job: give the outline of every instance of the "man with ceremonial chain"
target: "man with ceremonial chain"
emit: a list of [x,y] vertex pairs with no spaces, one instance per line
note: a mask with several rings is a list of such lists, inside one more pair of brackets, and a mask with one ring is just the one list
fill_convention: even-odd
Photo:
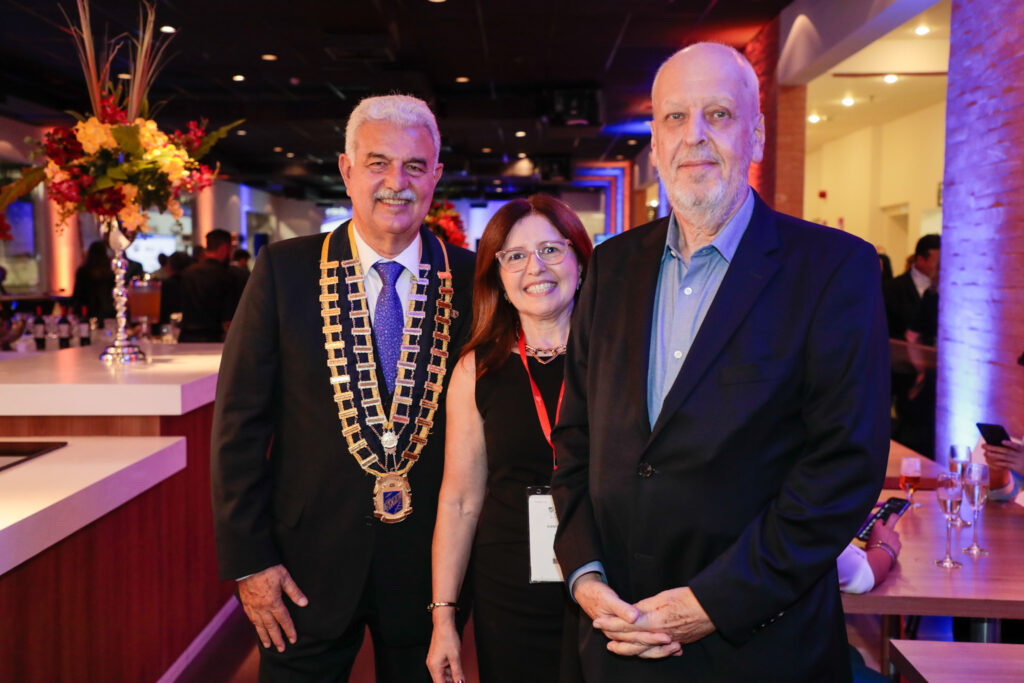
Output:
[[440,138],[434,117],[423,100],[397,95],[364,99],[351,114],[339,166],[353,205],[353,219],[328,235],[301,237],[272,244],[260,252],[226,341],[218,383],[212,446],[212,493],[221,578],[238,580],[238,596],[261,641],[260,681],[347,681],[367,625],[372,633],[377,681],[430,681],[425,659],[430,639],[430,545],[443,466],[444,396],[450,369],[470,331],[473,254],[443,243],[422,225],[443,167],[438,161]]

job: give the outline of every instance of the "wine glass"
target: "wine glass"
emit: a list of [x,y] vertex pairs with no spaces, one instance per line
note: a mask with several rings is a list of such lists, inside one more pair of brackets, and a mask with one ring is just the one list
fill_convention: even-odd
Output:
[[919,457],[904,457],[901,461],[899,485],[903,489],[907,491],[907,498],[911,507],[920,508],[920,503],[913,503],[913,496],[914,490],[919,486],[921,475],[921,465]]
[[946,526],[947,534],[945,555],[942,559],[934,561],[937,566],[948,569],[957,569],[963,565],[951,558],[951,544],[952,522],[954,516],[959,516],[963,495],[963,490],[958,479],[954,473],[948,472],[941,472],[937,479],[936,500],[946,519]]
[[963,475],[963,489],[967,503],[973,512],[974,528],[972,545],[962,549],[964,553],[971,555],[975,559],[982,555],[988,555],[988,552],[978,545],[978,522],[981,509],[987,500],[989,489],[989,470],[986,465],[978,463],[970,463],[965,469]]
[[[950,449],[948,465],[950,472],[955,473],[963,486],[963,472],[966,466],[970,464],[972,457],[972,449],[968,446],[951,445]],[[957,528],[971,527],[971,522],[958,515],[952,525]]]

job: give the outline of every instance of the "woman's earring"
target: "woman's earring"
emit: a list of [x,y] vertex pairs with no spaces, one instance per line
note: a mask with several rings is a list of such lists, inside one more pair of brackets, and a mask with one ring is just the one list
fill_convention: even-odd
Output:
[[504,299],[506,302],[510,303],[509,296],[508,298],[507,292],[503,292],[502,295]]

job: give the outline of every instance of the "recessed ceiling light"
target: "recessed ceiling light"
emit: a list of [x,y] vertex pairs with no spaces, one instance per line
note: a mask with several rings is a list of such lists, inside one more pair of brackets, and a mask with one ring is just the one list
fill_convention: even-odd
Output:
[[232,80],[237,82],[241,82],[245,80],[245,76],[241,74],[237,74],[232,77]]
[[526,132],[522,130],[519,130],[514,133],[515,137],[520,138],[524,137],[526,136]]
[[808,121],[813,124],[814,124],[818,123],[821,119],[819,115],[815,114],[810,114],[812,115],[808,116]]
[[247,133],[247,131],[242,129],[238,129],[240,130],[236,130],[236,134],[240,136],[245,136]]
[[492,181],[494,185],[500,185],[502,181],[499,179],[495,179]]
[[844,106],[849,107],[853,106],[855,102],[853,98],[849,96],[845,96],[841,101]]
[[518,158],[522,159],[526,158],[527,154],[525,152],[521,152],[517,154],[517,155]]
[[264,61],[275,61],[278,59],[277,55],[268,53],[266,54],[262,54],[260,58]]
[[173,34],[176,32],[176,28],[169,25],[165,25],[160,27],[160,32],[167,34]]
[[429,2],[434,3],[442,3],[446,1],[447,0],[428,0]]
[[616,160],[623,160],[624,158],[625,157],[621,154],[617,154],[619,155],[616,155]]
[[914,31],[916,35],[921,36],[927,35],[930,31],[930,27],[922,25],[918,27]]
[[458,83],[466,83],[471,82],[469,78],[465,76],[458,76],[460,77],[456,77],[455,82]]
[[283,151],[283,148],[279,146],[275,146],[273,149],[273,150],[275,153],[279,153]]
[[637,140],[635,139],[628,139],[627,141],[627,145],[633,146],[637,144]]
[[883,77],[884,83],[891,84],[896,83],[900,78],[895,74],[889,74]]
[[481,151],[482,153],[487,154],[492,152],[492,148],[488,147],[485,147],[481,149]]
[[497,187],[495,190],[495,192],[499,193],[503,192],[503,188],[501,187]]
[[294,158],[295,154],[294,152],[289,152],[285,154],[287,158]]
[[128,80],[132,77],[129,73],[121,73],[117,74],[117,79]]

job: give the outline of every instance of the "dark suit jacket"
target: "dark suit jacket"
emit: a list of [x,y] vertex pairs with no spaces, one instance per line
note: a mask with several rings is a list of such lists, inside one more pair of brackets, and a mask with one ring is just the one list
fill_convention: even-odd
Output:
[[605,637],[581,622],[581,648],[587,681],[846,680],[850,675],[835,561],[875,502],[883,480],[888,448],[888,351],[876,250],[857,238],[773,212],[758,197],[750,223],[652,431],[647,414],[647,378],[654,297],[668,219],[636,228],[601,245],[595,252],[574,319],[568,351],[564,403],[554,438],[559,464],[552,488],[560,521],[555,550],[567,575],[591,560],[603,562],[609,583],[625,601],[635,602],[670,588],[689,586],[716,626],[714,634],[683,648],[682,656],[651,662],[608,654]]
[[[389,618],[406,623],[414,641],[429,640],[430,619],[425,607],[430,600],[430,545],[443,466],[444,399],[435,419],[431,438],[410,473],[413,513],[402,522],[386,525],[373,518],[373,477],[363,472],[346,448],[329,379],[320,311],[319,258],[324,236],[318,235],[274,243],[260,252],[226,340],[217,388],[212,447],[212,493],[221,578],[235,579],[282,562],[309,599],[308,607],[290,609],[299,631],[325,637],[338,637],[353,618],[373,561],[375,580],[393,588],[380,596]],[[469,333],[474,257],[470,252],[447,245],[455,290],[449,370]],[[413,406],[416,416],[432,335],[438,280],[444,262],[435,236],[422,229],[422,262],[432,263]],[[351,257],[346,224],[336,230],[331,242],[331,257],[340,261]],[[362,432],[376,452],[383,452],[365,425]],[[343,335],[351,350],[351,323],[346,319]],[[401,453],[413,429],[407,427],[398,445]],[[390,402],[383,380],[379,382],[386,411]],[[349,306],[343,294],[339,306]]]
[[909,269],[904,273],[890,280],[883,288],[883,293],[886,311],[889,338],[905,340],[905,333],[918,314],[922,298],[918,293]]

